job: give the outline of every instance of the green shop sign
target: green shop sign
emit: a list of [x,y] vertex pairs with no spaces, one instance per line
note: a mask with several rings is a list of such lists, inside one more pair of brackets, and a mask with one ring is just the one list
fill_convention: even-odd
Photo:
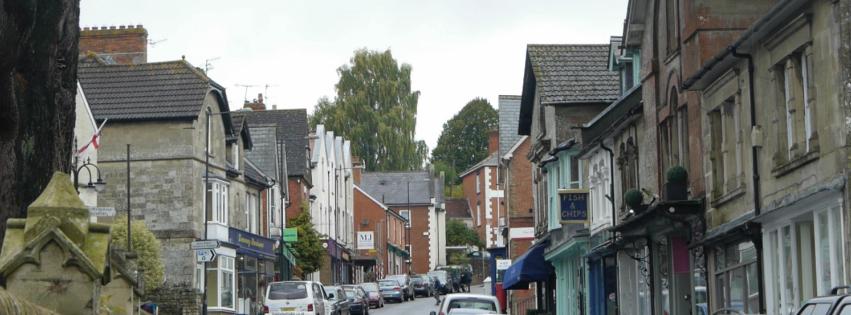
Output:
[[298,241],[298,232],[297,228],[285,228],[283,232],[283,238],[284,242],[289,243],[293,243]]

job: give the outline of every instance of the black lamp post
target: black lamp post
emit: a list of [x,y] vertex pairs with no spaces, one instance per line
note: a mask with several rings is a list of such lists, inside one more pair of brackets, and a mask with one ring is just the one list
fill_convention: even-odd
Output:
[[[84,187],[96,189],[94,191],[100,192],[104,190],[106,183],[102,180],[101,175],[100,169],[95,164],[91,163],[90,158],[87,158],[83,164],[79,166],[79,158],[77,155],[75,158],[73,172],[72,170],[72,175],[74,179],[74,185],[75,189],[79,194],[79,174],[84,168],[87,172],[88,176],[88,184]],[[92,169],[96,170],[97,178],[95,182],[91,182],[92,175]]]

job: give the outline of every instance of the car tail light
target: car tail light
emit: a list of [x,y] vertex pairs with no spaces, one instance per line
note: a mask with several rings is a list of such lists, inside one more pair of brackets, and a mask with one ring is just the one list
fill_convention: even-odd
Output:
[[394,287],[394,290],[397,291],[401,291],[401,288],[399,287]]
[[263,305],[263,312],[264,314],[268,314],[270,313],[269,308],[267,305]]
[[312,303],[307,305],[307,310],[308,312],[312,312],[314,309],[314,307]]

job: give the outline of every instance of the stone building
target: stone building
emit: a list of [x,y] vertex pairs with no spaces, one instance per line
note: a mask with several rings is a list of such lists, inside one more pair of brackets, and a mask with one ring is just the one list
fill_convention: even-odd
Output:
[[405,232],[407,241],[405,250],[412,256],[407,260],[409,272],[418,273],[425,273],[432,270],[437,266],[446,264],[446,248],[445,229],[446,223],[443,190],[443,175],[435,176],[428,171],[413,171],[409,172],[371,172],[363,174],[359,188],[375,198],[409,222]]
[[[706,235],[702,243],[707,262],[704,277],[707,281],[708,302],[700,307],[712,311],[722,308],[738,308],[750,313],[787,314],[798,309],[801,302],[812,297],[829,294],[830,288],[848,283],[848,232],[847,143],[847,111],[843,106],[843,80],[849,61],[837,54],[847,43],[838,30],[848,23],[848,17],[841,18],[836,3],[817,1],[782,1],[753,13],[760,17],[731,42],[729,49],[720,50],[685,82],[686,87],[700,92],[703,148],[707,188]],[[734,292],[723,296],[715,292]]]

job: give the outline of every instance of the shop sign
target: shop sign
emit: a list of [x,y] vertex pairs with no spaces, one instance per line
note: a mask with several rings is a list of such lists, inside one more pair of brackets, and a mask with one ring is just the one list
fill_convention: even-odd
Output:
[[283,232],[283,236],[284,242],[289,243],[293,243],[298,241],[298,233],[297,228],[285,228]]
[[526,227],[522,228],[510,228],[509,233],[509,238],[512,239],[534,239],[534,228],[532,227]]
[[496,269],[499,270],[506,270],[511,266],[512,262],[510,259],[496,259]]
[[357,234],[357,249],[361,249],[363,250],[370,249],[374,249],[374,231],[359,231]]
[[562,224],[579,223],[586,223],[588,220],[588,189],[565,189],[559,190],[560,204],[560,219]]
[[274,240],[268,239],[258,235],[232,228],[229,231],[229,242],[237,245],[243,248],[255,250],[268,253],[272,253],[274,248]]

